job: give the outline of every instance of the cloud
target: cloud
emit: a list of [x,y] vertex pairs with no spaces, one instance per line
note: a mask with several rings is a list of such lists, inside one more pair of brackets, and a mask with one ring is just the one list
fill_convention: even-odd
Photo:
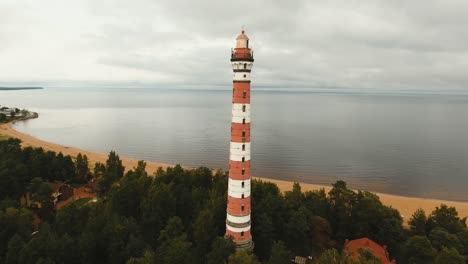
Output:
[[354,87],[374,89],[468,89],[468,77],[466,71],[468,64],[468,15],[468,2],[464,1],[302,1],[252,1],[242,0],[231,2],[201,0],[161,1],[138,0],[132,1],[115,0],[66,2],[54,0],[34,1],[19,1],[5,0],[0,3],[0,83],[25,83],[38,82],[53,85],[124,85],[133,84],[149,86],[172,85],[229,87],[231,82],[229,53],[241,26],[245,26],[255,52],[255,64],[253,72],[253,84],[258,87],[306,88],[311,87]]

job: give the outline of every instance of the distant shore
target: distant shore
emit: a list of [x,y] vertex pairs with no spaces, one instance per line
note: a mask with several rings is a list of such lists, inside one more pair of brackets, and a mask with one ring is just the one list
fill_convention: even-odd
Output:
[[42,87],[0,87],[0,91],[3,90],[7,90],[5,91],[12,90],[32,90],[45,89]]
[[[398,210],[406,222],[418,208],[422,208],[428,214],[434,210],[436,206],[440,206],[442,203],[451,206],[456,207],[458,212],[461,217],[468,217],[468,202],[460,202],[431,199],[393,195],[381,193],[376,193],[384,205],[390,206]],[[65,155],[69,155],[75,158],[79,153],[86,154],[92,166],[96,162],[100,162],[104,163],[107,159],[108,154],[94,152],[77,148],[65,146],[58,144],[41,140],[30,135],[18,131],[13,128],[12,124],[9,123],[0,125],[0,136],[17,138],[22,140],[22,146],[42,147],[46,150],[61,152]],[[277,185],[282,192],[292,190],[293,182],[288,181],[271,179],[258,177],[253,178],[274,183]],[[328,186],[304,183],[300,183],[303,191],[307,191],[323,189],[327,192],[332,188]],[[174,165],[151,161],[147,161],[147,172],[152,173],[160,167],[165,168]],[[121,157],[124,166],[129,169],[137,166],[138,160],[124,157]]]

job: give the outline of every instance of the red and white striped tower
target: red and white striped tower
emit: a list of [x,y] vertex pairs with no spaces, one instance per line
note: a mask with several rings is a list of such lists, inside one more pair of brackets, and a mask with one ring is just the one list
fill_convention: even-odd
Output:
[[239,249],[245,250],[249,250],[253,248],[251,232],[251,187],[250,162],[251,158],[250,153],[251,146],[250,139],[250,74],[253,63],[253,52],[249,47],[249,39],[242,29],[242,33],[237,37],[236,46],[231,53],[231,61],[234,73],[233,84],[232,113],[229,171],[228,199],[227,204],[226,236],[232,236]]

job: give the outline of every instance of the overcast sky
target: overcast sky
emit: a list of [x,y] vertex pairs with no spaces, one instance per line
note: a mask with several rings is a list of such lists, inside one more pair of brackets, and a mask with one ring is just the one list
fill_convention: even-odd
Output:
[[197,87],[227,87],[231,86],[230,48],[234,46],[236,37],[244,24],[255,54],[252,85],[259,87],[285,88],[296,87],[342,87],[380,89],[457,89],[468,90],[468,0],[416,1],[380,0],[340,1],[266,1],[240,0],[234,1],[178,0],[78,0],[72,1],[54,0],[0,0],[0,85],[87,86],[112,86],[151,87],[183,85]]

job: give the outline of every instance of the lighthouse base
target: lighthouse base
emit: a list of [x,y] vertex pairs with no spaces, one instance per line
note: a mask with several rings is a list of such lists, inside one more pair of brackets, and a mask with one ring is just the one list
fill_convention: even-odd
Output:
[[253,243],[252,239],[248,239],[250,240],[235,242],[236,244],[236,250],[239,251],[253,251],[254,245],[254,241]]

